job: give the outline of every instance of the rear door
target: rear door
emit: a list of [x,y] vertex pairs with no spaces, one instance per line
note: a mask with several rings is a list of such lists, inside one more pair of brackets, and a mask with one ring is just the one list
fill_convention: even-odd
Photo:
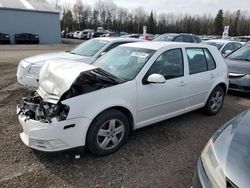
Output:
[[206,97],[212,86],[218,73],[216,67],[215,61],[210,52],[207,48],[186,48],[185,51],[185,58],[187,59],[188,65],[189,75],[186,80],[188,86],[185,91],[185,96],[188,100],[187,104],[188,108],[195,108],[203,106],[206,101]]

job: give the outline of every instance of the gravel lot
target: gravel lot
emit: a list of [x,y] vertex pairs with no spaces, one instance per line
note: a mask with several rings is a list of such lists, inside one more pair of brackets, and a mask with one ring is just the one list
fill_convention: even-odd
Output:
[[17,84],[15,75],[18,62],[23,58],[32,55],[70,49],[72,45],[57,45],[21,46],[0,46],[0,145],[0,187],[95,187],[98,183],[103,187],[190,187],[196,163],[201,151],[208,140],[213,133],[215,131],[231,118],[250,107],[250,97],[237,94],[230,94],[226,97],[224,105],[220,113],[214,117],[209,117],[197,111],[138,130],[131,134],[127,144],[114,154],[104,157],[97,157],[87,152],[79,159],[75,159],[74,155],[69,153],[46,154],[32,151],[23,144],[19,138],[21,128],[18,123],[15,108],[17,104],[23,96],[27,95],[29,91],[21,87]]

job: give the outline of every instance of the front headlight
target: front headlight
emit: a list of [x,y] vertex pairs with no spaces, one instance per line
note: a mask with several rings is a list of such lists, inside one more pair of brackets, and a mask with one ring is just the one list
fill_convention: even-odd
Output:
[[204,169],[211,183],[213,188],[221,188],[226,187],[226,178],[223,171],[218,162],[218,159],[215,152],[212,139],[210,139],[210,140],[205,147],[201,155],[201,159],[203,164]]
[[32,66],[30,67],[32,68],[30,68],[28,73],[32,75],[40,76],[39,75],[41,67],[40,69],[40,67]]
[[28,72],[29,74],[34,75],[38,77],[39,77],[39,75],[41,68],[44,63],[45,62],[41,62],[39,63],[35,63],[33,66],[32,64]]

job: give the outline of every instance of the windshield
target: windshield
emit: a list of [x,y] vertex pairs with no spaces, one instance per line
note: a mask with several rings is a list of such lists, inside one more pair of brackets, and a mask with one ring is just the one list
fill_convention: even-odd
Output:
[[161,35],[155,39],[153,40],[156,41],[172,41],[174,39],[175,35]]
[[150,58],[153,54],[154,54],[155,50],[139,48],[128,47],[124,47],[120,46],[112,50],[108,53],[93,63],[93,65],[94,65],[123,80],[128,81],[133,80],[135,77]]
[[218,50],[220,50],[224,44],[225,43],[211,42],[205,42],[206,44],[211,45],[217,47]]
[[227,58],[235,60],[243,60],[250,61],[250,46],[246,46],[244,47],[243,47],[237,50],[228,56]]
[[93,56],[99,51],[106,45],[110,42],[109,41],[97,39],[93,39],[88,41],[87,41],[78,46],[74,49],[69,52],[75,54],[77,54],[78,55],[90,57]]

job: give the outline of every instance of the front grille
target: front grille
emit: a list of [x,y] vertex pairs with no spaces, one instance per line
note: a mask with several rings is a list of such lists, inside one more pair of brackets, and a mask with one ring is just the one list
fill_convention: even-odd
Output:
[[234,183],[227,178],[226,180],[227,186],[227,188],[238,188]]

